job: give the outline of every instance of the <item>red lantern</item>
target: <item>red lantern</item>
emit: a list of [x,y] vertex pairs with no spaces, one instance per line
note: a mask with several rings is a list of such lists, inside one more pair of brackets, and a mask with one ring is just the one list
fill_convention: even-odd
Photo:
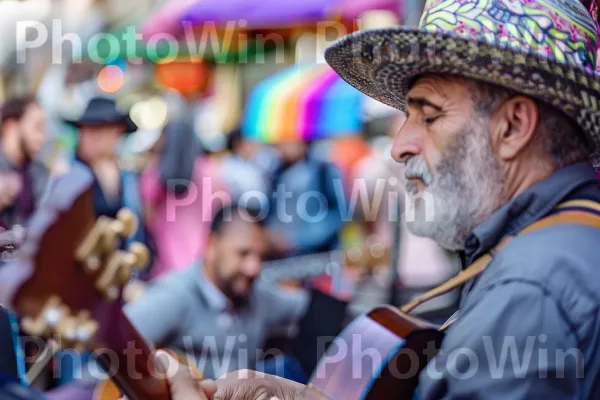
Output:
[[210,66],[205,63],[190,60],[182,61],[176,60],[171,62],[156,64],[155,69],[157,79],[160,84],[167,88],[175,90],[179,92],[183,95],[189,95],[202,94],[209,86],[210,81],[212,77],[212,70]]

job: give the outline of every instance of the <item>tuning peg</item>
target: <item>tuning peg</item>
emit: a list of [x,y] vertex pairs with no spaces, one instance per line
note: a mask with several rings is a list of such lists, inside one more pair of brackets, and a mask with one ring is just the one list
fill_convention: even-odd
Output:
[[110,220],[105,217],[101,217],[96,222],[79,246],[76,251],[75,258],[80,262],[87,273],[92,273],[98,270],[100,266],[100,255],[105,251],[104,234],[107,230]]
[[126,285],[131,280],[133,273],[133,269],[143,270],[149,262],[150,258],[150,254],[148,248],[140,243],[136,242],[129,245],[129,251],[123,255],[122,264],[119,270],[119,275],[118,284],[122,286]]
[[363,255],[363,251],[359,248],[355,247],[351,247],[345,254],[345,262],[347,266],[360,266],[361,262],[364,257]]
[[72,348],[78,351],[82,351],[85,350],[97,331],[99,326],[97,322],[92,319],[90,312],[86,310],[82,310],[75,316],[69,316],[63,320],[61,324],[57,328],[56,332],[60,337],[63,343],[62,348]]
[[60,298],[56,296],[52,296],[47,301],[40,312],[37,317],[26,317],[22,319],[21,324],[24,331],[30,335],[42,337],[50,336],[55,333],[55,330],[61,323],[69,313],[69,308],[62,304]]
[[90,255],[85,261],[84,263],[86,271],[92,273],[90,272],[95,272],[99,270],[101,265],[101,261],[99,257],[98,256],[94,254],[95,255]]
[[370,253],[373,258],[380,259],[384,257],[386,249],[384,245],[380,243],[370,245],[369,249]]
[[119,270],[124,266],[123,262],[124,254],[122,251],[117,251],[111,256],[96,283],[97,290],[109,301],[115,301],[119,296],[122,277],[123,273]]
[[99,326],[98,322],[97,322],[91,318],[91,313],[86,310],[82,310],[78,315],[79,326],[78,327],[78,336],[79,340],[85,342],[89,341],[96,332]]
[[119,246],[117,239],[119,237],[124,239],[129,237],[137,230],[137,218],[133,212],[128,209],[124,208],[117,213],[117,218],[108,223],[103,233],[104,250],[109,252],[112,251]]
[[147,247],[141,243],[137,242],[133,242],[129,247],[129,251],[126,255],[126,262],[131,264],[135,266],[139,269],[145,268],[148,264],[150,260],[150,253]]
[[117,219],[111,223],[111,227],[117,234],[123,238],[127,238],[131,236],[135,231],[137,227],[137,218],[135,214],[130,210],[126,208],[122,208],[117,214]]
[[64,317],[56,328],[55,334],[59,336],[60,341],[59,342],[62,348],[73,348],[76,342],[77,336],[77,318],[69,315]]

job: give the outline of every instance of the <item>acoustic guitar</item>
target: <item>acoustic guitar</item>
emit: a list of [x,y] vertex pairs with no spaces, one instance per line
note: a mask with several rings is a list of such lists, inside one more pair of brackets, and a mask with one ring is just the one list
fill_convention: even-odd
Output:
[[386,265],[389,258],[389,248],[380,245],[369,248],[354,248],[346,250],[335,250],[326,252],[297,256],[270,261],[263,263],[261,274],[261,279],[273,282],[284,282],[304,279],[319,276],[324,274],[332,276],[344,269],[355,272],[359,275],[366,275],[382,265]]
[[418,384],[419,375],[439,350],[444,334],[441,328],[390,306],[380,306],[353,320],[329,346],[313,373],[303,396],[303,400],[361,400],[414,399]]
[[[109,379],[98,386],[95,395],[96,400],[119,400],[123,395],[132,400],[171,400],[168,382],[152,372],[151,355],[155,350],[134,327],[122,310],[122,293],[135,268],[141,268],[148,260],[147,250],[140,244],[133,245],[128,251],[119,250],[122,240],[135,230],[136,221],[132,213],[122,210],[116,220],[108,218],[95,218],[92,195],[92,177],[86,169],[75,166],[69,174],[55,181],[45,200],[32,218],[26,240],[20,248],[16,259],[6,264],[0,271],[0,300],[22,317],[22,328],[28,334],[52,339],[62,348],[91,351],[107,373]],[[416,385],[416,377],[430,357],[420,351],[432,342],[435,349],[441,341],[441,332],[433,326],[389,307],[379,307],[352,322],[332,344],[314,374],[305,398],[329,398],[340,400],[392,398],[407,398]],[[348,353],[341,357],[335,349],[355,350],[352,340],[363,337],[364,345],[378,349],[388,368],[377,368],[376,374],[364,372],[354,379],[353,365],[364,365],[364,359],[348,363]],[[407,377],[407,385],[398,385],[397,373]],[[288,274],[284,273],[272,278],[277,281]],[[202,375],[191,366],[198,379]],[[185,363],[185,358],[179,357],[180,362]]]
[[[107,373],[108,383],[99,387],[96,393],[97,400],[118,400],[123,394],[130,400],[156,399],[171,400],[168,382],[154,371],[150,356],[155,350],[140,334],[122,311],[122,293],[124,285],[129,281],[135,268],[142,268],[149,259],[147,249],[138,242],[126,251],[120,250],[122,240],[135,231],[137,222],[131,212],[122,209],[117,219],[95,217],[92,194],[92,176],[84,167],[76,166],[68,174],[54,182],[47,196],[31,219],[26,239],[19,249],[16,259],[0,268],[0,303],[5,304],[20,317],[23,331],[33,336],[50,339],[61,348],[90,351]],[[202,376],[195,371],[197,378]]]

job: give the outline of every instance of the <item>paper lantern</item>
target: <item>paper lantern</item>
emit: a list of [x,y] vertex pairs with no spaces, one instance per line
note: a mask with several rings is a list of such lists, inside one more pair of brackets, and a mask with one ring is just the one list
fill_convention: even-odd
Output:
[[203,62],[185,61],[177,61],[156,64],[155,70],[157,81],[162,85],[167,88],[175,90],[184,95],[202,94],[209,86],[210,81],[212,77],[212,70],[210,66]]

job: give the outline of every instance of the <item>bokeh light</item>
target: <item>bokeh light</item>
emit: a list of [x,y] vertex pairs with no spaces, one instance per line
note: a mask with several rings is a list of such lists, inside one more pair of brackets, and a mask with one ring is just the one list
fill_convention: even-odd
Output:
[[144,101],[139,101],[131,107],[130,116],[134,123],[142,130],[159,130],[163,128],[167,121],[168,113],[168,107],[164,99],[159,96],[155,96]]
[[116,65],[107,65],[99,72],[98,77],[98,85],[101,90],[107,93],[113,93],[119,90],[123,86],[124,74],[123,70]]

